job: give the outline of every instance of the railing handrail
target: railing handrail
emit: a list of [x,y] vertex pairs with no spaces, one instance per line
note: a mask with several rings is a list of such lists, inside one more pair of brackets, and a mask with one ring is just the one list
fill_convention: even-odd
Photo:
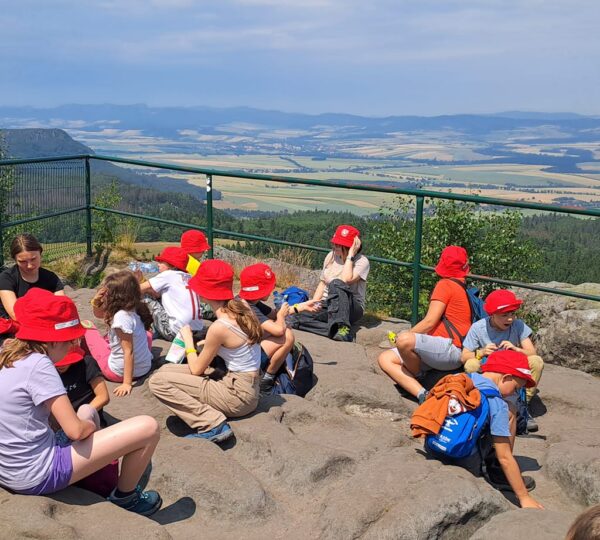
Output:
[[[581,209],[548,204],[518,201],[474,195],[465,195],[448,192],[375,186],[295,177],[253,173],[242,171],[206,168],[147,161],[94,154],[79,154],[77,155],[0,160],[0,167],[5,166],[62,161],[85,160],[86,205],[71,209],[22,219],[11,223],[0,223],[0,240],[3,228],[69,213],[85,210],[87,214],[87,252],[91,254],[91,210],[143,219],[161,223],[206,230],[211,246],[214,234],[255,241],[260,241],[323,252],[331,251],[326,248],[213,228],[212,217],[212,196],[214,176],[316,186],[410,196],[416,198],[415,225],[415,256],[412,263],[370,256],[371,260],[396,266],[413,268],[413,280],[412,319],[414,325],[418,319],[419,279],[421,270],[434,271],[432,267],[420,263],[422,231],[423,205],[425,198],[452,200],[474,203],[596,217],[600,217],[600,209]],[[96,206],[92,203],[90,193],[91,184],[89,162],[93,159],[104,161],[205,175],[207,180],[207,228],[185,223]],[[470,274],[471,279],[544,292],[564,296],[600,302],[600,296],[590,295],[499,278]]]

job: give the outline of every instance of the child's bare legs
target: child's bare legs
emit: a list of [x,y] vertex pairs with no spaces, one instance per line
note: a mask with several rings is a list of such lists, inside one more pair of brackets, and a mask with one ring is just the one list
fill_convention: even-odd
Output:
[[291,351],[294,345],[295,339],[292,330],[288,328],[283,336],[278,337],[270,336],[260,342],[261,346],[270,359],[266,372],[275,375],[285,360],[287,356]]
[[416,397],[417,397],[424,387],[419,383],[415,376],[406,366],[403,360],[395,349],[391,349],[380,354],[378,358],[378,364],[383,371],[407,392]]
[[134,490],[149,462],[159,441],[159,426],[155,419],[149,416],[137,416],[101,430],[94,433],[84,440],[73,442],[71,451],[73,467],[73,471],[70,484],[74,483],[102,468],[114,460],[123,456],[117,487],[121,492],[129,492]]

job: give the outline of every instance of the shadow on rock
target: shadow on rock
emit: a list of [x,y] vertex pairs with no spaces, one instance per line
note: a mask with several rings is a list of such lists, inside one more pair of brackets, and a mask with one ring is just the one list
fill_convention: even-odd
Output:
[[532,471],[539,471],[541,468],[541,466],[537,460],[533,458],[525,456],[515,456],[520,468],[521,472]]
[[174,503],[166,507],[164,507],[150,518],[154,521],[162,525],[166,525],[185,520],[193,516],[196,512],[196,503],[191,497],[182,497]]

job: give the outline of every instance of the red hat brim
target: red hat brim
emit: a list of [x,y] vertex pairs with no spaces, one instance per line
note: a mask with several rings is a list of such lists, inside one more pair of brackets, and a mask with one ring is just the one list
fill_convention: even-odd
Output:
[[75,347],[68,353],[59,362],[55,363],[55,367],[64,367],[82,361],[85,355],[85,351],[80,347]]

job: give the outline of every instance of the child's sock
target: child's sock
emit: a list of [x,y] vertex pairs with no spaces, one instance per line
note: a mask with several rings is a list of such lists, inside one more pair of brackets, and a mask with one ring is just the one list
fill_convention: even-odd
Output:
[[429,394],[429,392],[424,388],[422,388],[417,395],[417,400],[419,404],[422,404],[426,399]]
[[265,372],[263,376],[263,379],[269,380],[271,381],[275,379],[275,375],[268,372]]

